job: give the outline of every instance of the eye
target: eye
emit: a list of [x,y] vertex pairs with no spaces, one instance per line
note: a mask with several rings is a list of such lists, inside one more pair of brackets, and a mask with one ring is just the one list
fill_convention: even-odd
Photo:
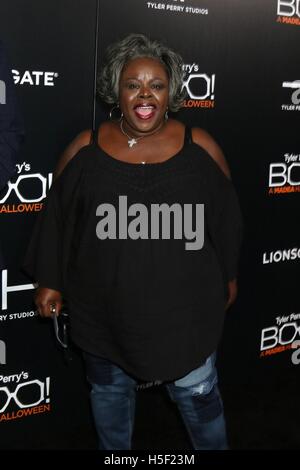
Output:
[[152,88],[157,90],[161,90],[161,89],[165,88],[164,84],[160,83],[154,83],[156,84],[152,84]]
[[127,86],[127,88],[131,90],[136,89],[140,86],[139,85],[134,83],[129,83]]

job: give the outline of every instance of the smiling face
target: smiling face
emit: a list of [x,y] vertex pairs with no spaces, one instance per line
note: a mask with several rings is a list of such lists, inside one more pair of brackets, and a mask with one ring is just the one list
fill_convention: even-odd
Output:
[[119,99],[120,107],[124,115],[124,123],[128,132],[133,136],[147,135],[148,133],[152,133],[161,126],[163,125],[168,104],[169,96],[169,81],[166,69],[158,60],[150,58],[136,58],[127,63],[123,69],[121,74],[119,86]]

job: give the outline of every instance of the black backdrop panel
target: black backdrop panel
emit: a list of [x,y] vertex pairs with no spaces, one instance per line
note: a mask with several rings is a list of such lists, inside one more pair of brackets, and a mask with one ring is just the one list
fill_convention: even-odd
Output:
[[2,273],[2,287],[0,323],[0,339],[6,344],[6,364],[1,365],[0,376],[0,427],[1,431],[0,448],[51,448],[50,436],[55,439],[57,449],[61,440],[65,444],[67,435],[70,442],[76,433],[84,433],[82,427],[92,429],[87,393],[81,362],[77,353],[73,351],[73,360],[66,364],[54,338],[54,330],[50,320],[43,321],[36,317],[32,300],[33,292],[30,280],[21,273],[20,267],[34,222],[52,181],[52,173],[56,162],[63,149],[80,130],[91,126],[93,95],[94,43],[96,1],[52,0],[48,2],[12,0],[1,4],[0,23],[1,39],[5,44],[12,70],[19,102],[24,118],[26,130],[26,140],[18,159],[16,176],[0,196],[0,212],[1,240],[7,267]]
[[[297,213],[300,185],[300,148],[298,127],[300,106],[299,91],[300,16],[298,0],[170,0],[166,1],[128,0],[100,1],[99,65],[108,44],[135,31],[160,39],[183,55],[186,75],[184,85],[189,91],[185,106],[177,115],[184,123],[205,128],[212,134],[222,147],[229,163],[244,215],[245,231],[240,267],[238,300],[228,313],[224,335],[219,351],[219,371],[223,383],[236,384],[253,382],[258,386],[265,380],[276,383],[277,378],[297,373],[297,364],[292,362],[292,344],[299,339],[300,316],[297,283],[300,257]],[[59,439],[52,437],[52,430],[58,426],[62,434],[72,436],[79,429],[92,430],[82,365],[75,351],[72,364],[66,367],[53,337],[52,325],[35,317],[32,302],[33,285],[20,271],[20,265],[34,221],[49,187],[54,165],[63,148],[81,129],[91,127],[94,55],[94,36],[96,1],[68,0],[47,2],[12,0],[2,3],[0,21],[1,39],[6,43],[16,83],[16,89],[25,119],[27,135],[26,141],[18,160],[18,172],[9,189],[0,194],[0,215],[1,237],[5,250],[7,269],[2,272],[2,291],[0,321],[0,354],[6,346],[6,363],[0,366],[0,389],[6,386],[11,394],[21,384],[16,395],[23,403],[12,398],[0,414],[1,446],[31,448],[59,446]],[[108,107],[98,104],[98,123],[108,117]]]

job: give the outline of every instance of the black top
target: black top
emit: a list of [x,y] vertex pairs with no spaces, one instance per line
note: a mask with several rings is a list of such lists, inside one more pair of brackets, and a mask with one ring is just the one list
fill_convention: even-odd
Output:
[[[228,281],[235,278],[241,237],[241,215],[235,191],[231,183],[211,157],[200,147],[191,141],[190,131],[186,131],[184,147],[165,162],[141,164],[120,161],[105,153],[95,141],[78,152],[52,186],[36,224],[24,265],[26,271],[42,286],[62,291],[67,301],[71,319],[71,335],[74,342],[85,351],[112,361],[140,380],[172,380],[182,376],[198,366],[217,346],[222,330]],[[198,234],[204,229],[204,245],[197,249],[191,230],[191,221]],[[162,219],[152,219],[153,208],[163,208]],[[204,224],[201,216],[201,204],[204,204]],[[173,206],[176,216],[168,218]],[[109,230],[109,239],[104,234]]]

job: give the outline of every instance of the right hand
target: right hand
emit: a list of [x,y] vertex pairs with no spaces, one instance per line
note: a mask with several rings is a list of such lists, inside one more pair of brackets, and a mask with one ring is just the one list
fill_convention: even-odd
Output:
[[63,301],[62,300],[62,296],[60,292],[56,290],[48,288],[42,287],[38,287],[34,299],[38,313],[43,317],[52,317],[51,306],[55,306],[56,314],[59,315],[62,308]]

